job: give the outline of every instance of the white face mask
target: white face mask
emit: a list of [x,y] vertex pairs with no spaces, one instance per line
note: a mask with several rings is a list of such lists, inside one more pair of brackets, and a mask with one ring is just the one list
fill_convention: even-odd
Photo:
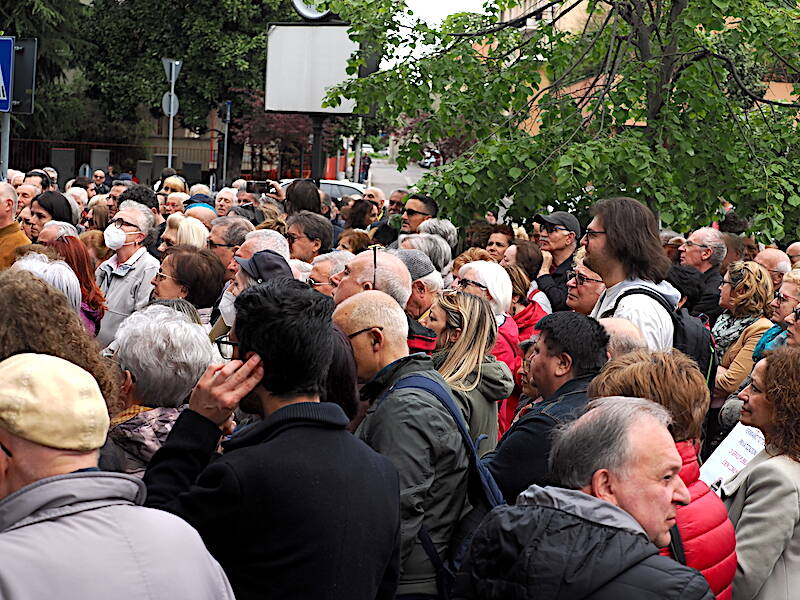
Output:
[[234,304],[236,297],[230,291],[226,290],[223,294],[221,301],[220,299],[219,309],[221,316],[225,324],[229,327],[233,327],[235,319],[235,309]]
[[128,233],[139,233],[137,232],[126,232],[110,223],[104,231],[104,240],[105,244],[109,249],[116,250],[120,249],[125,245],[130,245],[136,242],[125,242]]

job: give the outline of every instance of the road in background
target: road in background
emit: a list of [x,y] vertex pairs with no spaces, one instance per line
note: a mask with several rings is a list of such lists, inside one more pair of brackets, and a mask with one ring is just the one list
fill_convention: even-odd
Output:
[[381,189],[385,194],[387,198],[393,190],[400,188],[409,188],[415,185],[418,181],[428,170],[420,168],[416,163],[409,164],[407,169],[403,172],[399,172],[396,165],[384,159],[374,159],[371,166],[371,177],[372,185]]

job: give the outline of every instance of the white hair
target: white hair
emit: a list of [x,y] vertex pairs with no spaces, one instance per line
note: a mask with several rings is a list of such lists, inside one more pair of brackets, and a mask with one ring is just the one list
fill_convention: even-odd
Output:
[[427,233],[417,233],[419,234],[400,235],[398,241],[398,245],[401,249],[404,243],[408,242],[411,248],[419,250],[426,254],[433,264],[435,269],[440,272],[444,270],[452,258],[452,252],[450,247],[445,239],[438,235]]
[[316,265],[325,262],[330,262],[331,264],[329,275],[332,276],[344,270],[344,267],[356,256],[352,253],[345,250],[335,250],[325,254],[319,255],[312,260],[312,265]]
[[702,243],[708,246],[713,251],[708,260],[711,265],[715,267],[721,264],[727,253],[727,247],[723,235],[719,230],[709,227],[704,227],[699,229],[695,233],[701,233]]
[[67,263],[61,260],[51,261],[46,255],[30,252],[19,259],[14,263],[13,268],[30,272],[43,280],[54,288],[62,292],[67,298],[74,311],[79,312],[82,300],[80,284],[77,276]]
[[201,220],[193,217],[184,217],[180,222],[177,229],[176,240],[176,245],[184,244],[199,248],[205,248],[209,232]]
[[288,262],[290,258],[290,252],[288,242],[285,237],[276,231],[269,229],[263,229],[250,232],[245,237],[245,241],[253,240],[257,240],[255,252],[266,250],[271,250],[282,256]]
[[234,188],[230,187],[224,187],[219,190],[215,196],[215,200],[221,195],[225,194],[232,195],[234,204],[238,204],[238,190]]
[[58,228],[58,233],[57,238],[68,237],[66,236],[78,237],[78,232],[75,226],[70,223],[65,222],[61,221],[54,221],[49,221],[44,224],[43,229],[48,228]]
[[418,233],[424,233],[436,235],[444,239],[451,249],[455,247],[458,242],[458,234],[457,229],[453,223],[446,219],[431,218],[420,224],[418,228]]
[[70,196],[81,206],[86,206],[88,202],[88,192],[83,188],[74,186],[65,191],[65,195]]
[[486,261],[473,261],[462,266],[459,272],[459,277],[464,276],[470,270],[474,272],[474,280],[485,285],[491,298],[490,303],[495,315],[499,316],[507,313],[510,307],[513,293],[512,283],[508,274],[498,263]]
[[421,282],[430,293],[439,293],[444,287],[443,277],[439,271],[433,271],[432,272],[414,281]]
[[136,219],[139,230],[146,235],[148,234],[153,225],[154,217],[150,209],[145,205],[135,201],[129,200],[125,200],[119,205],[119,211],[128,210],[134,211],[138,213]]
[[307,280],[310,273],[313,268],[312,264],[303,261],[298,259],[289,259],[288,263],[291,269],[294,278],[305,283]]
[[178,407],[183,403],[208,366],[221,360],[204,327],[190,322],[187,315],[162,305],[150,305],[136,312],[123,321],[115,335],[116,357],[122,367],[132,373],[135,383],[135,390],[142,404],[149,407]]
[[209,187],[201,183],[197,183],[192,186],[189,190],[190,197],[198,194],[200,194],[211,197],[211,191]]

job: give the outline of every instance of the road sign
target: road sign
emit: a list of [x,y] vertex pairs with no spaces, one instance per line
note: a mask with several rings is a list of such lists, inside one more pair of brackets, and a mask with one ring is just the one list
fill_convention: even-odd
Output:
[[[177,115],[179,107],[179,103],[178,99],[176,95],[170,92],[166,92],[162,97],[161,107],[163,111],[166,116],[173,117]],[[169,101],[172,97],[172,103]]]
[[174,65],[174,78],[177,79],[182,65],[182,61],[174,59],[168,58],[162,58],[162,63],[164,67],[167,79],[167,81],[171,81],[173,76],[171,69],[171,65]]
[[38,43],[37,38],[16,38],[15,43],[15,55],[13,71],[12,113],[17,114],[33,114],[36,82],[36,66]]
[[0,37],[0,112],[10,112],[12,104],[12,89],[13,75],[14,53],[14,37]]

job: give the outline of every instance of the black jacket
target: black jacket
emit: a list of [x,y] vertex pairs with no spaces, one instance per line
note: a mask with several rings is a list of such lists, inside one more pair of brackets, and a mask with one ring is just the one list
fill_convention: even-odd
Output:
[[723,310],[719,305],[720,293],[720,286],[723,279],[718,267],[713,267],[702,274],[702,294],[698,302],[691,308],[690,313],[693,316],[697,316],[701,313],[707,315],[712,326],[721,314]]
[[397,472],[389,461],[344,430],[349,421],[338,405],[327,403],[299,403],[282,407],[264,421],[238,433],[224,445],[225,453],[211,463],[221,434],[218,426],[192,410],[184,410],[162,448],[153,456],[144,479],[148,489],[147,505],[176,513],[197,529],[207,547],[223,567],[238,599],[393,599],[399,576],[399,492]]
[[551,446],[551,432],[557,425],[572,421],[582,413],[587,403],[586,391],[595,374],[590,374],[569,381],[563,385],[549,398],[535,405],[506,431],[493,453],[488,454],[483,458],[508,503],[514,505],[518,494],[534,484],[543,485],[548,483],[548,459]]
[[707,583],[700,573],[669,558],[661,556],[634,518],[618,507],[578,491],[533,486],[522,495],[517,506],[500,506],[486,517],[474,536],[469,553],[457,578],[454,597],[459,599],[504,600],[508,599],[523,600],[714,600]]
[[536,280],[539,290],[545,293],[551,303],[552,312],[572,310],[567,306],[566,301],[568,292],[567,287],[567,272],[573,268],[574,262],[574,256],[572,255],[557,266],[555,270],[552,274],[548,274],[537,277]]

